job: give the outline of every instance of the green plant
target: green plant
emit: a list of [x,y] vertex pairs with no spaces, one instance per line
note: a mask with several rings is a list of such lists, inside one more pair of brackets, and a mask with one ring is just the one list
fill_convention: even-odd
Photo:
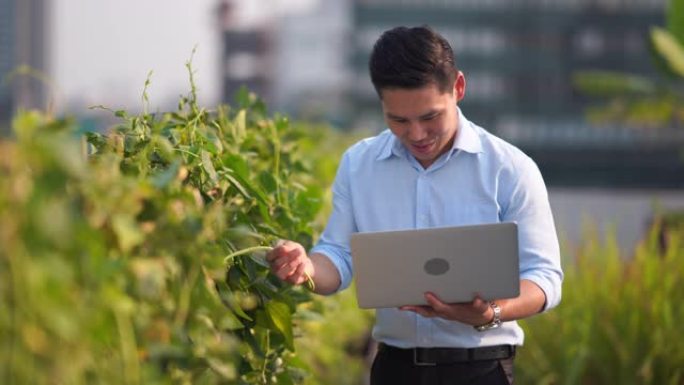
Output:
[[607,104],[588,108],[587,115],[589,120],[597,123],[616,122],[648,127],[684,126],[684,26],[684,0],[670,0],[668,3],[666,28],[653,27],[648,38],[656,66],[665,78],[656,80],[641,76],[611,71],[583,71],[574,76],[575,87],[590,96],[607,99]]
[[306,363],[310,374],[305,380],[306,385],[360,385],[366,383],[367,376],[370,342],[370,332],[374,316],[373,312],[359,308],[352,288],[349,289],[332,297],[319,298],[315,301],[321,315],[311,317],[302,324],[303,335],[296,340],[298,354],[302,361]]
[[287,117],[268,117],[264,104],[246,90],[239,94],[237,108],[222,106],[212,112],[198,106],[190,64],[192,93],[181,99],[177,110],[169,113],[131,115],[124,111],[114,112],[123,122],[108,134],[89,133],[85,142],[72,121],[54,119],[35,112],[18,114],[14,124],[17,141],[0,143],[0,295],[3,310],[0,314],[0,382],[8,384],[40,383],[99,384],[179,383],[184,384],[286,384],[300,382],[305,374],[294,352],[294,339],[298,325],[297,306],[306,308],[312,297],[303,289],[290,287],[269,274],[258,252],[223,260],[232,253],[257,246],[269,246],[278,238],[294,239],[309,247],[313,239],[313,223],[321,206],[323,190],[311,176],[308,163],[299,154],[297,141],[304,133],[291,129]]
[[521,322],[527,336],[518,360],[518,373],[521,383],[552,384],[684,384],[684,345],[679,343],[684,337],[679,321],[684,315],[684,250],[684,233],[673,233],[664,253],[659,238],[659,224],[655,224],[645,241],[637,247],[634,255],[624,259],[620,254],[613,234],[602,243],[589,233],[575,260],[566,263],[563,299],[559,307],[547,314]]

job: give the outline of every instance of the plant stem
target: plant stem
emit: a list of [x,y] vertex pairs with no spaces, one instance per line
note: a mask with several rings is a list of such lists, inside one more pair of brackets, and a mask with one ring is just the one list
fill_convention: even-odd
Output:
[[177,148],[174,148],[175,151],[179,151],[179,152],[187,154],[195,157],[199,157],[198,155],[186,150],[181,149]]
[[266,329],[265,337],[266,341],[265,343],[266,349],[266,351],[264,355],[264,359],[261,372],[262,382],[267,385],[268,380],[266,375],[268,360],[268,358],[270,354],[270,330]]
[[174,322],[175,327],[180,327],[184,325],[189,311],[192,292],[195,282],[199,275],[199,269],[198,265],[193,265],[190,271],[186,280],[183,284],[179,297],[179,303],[177,311]]
[[129,317],[120,309],[114,309],[113,311],[119,333],[124,371],[124,379],[127,384],[134,385],[140,383],[140,369],[137,354],[137,350],[134,331]]

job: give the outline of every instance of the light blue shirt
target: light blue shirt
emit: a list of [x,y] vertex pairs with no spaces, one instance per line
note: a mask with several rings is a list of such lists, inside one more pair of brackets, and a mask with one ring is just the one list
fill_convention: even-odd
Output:
[[[537,284],[546,294],[545,311],[557,305],[561,297],[562,274],[557,236],[544,182],[536,164],[520,150],[469,121],[459,112],[459,127],[452,147],[425,170],[394,135],[388,129],[374,137],[360,141],[346,151],[339,166],[333,188],[333,210],[326,228],[318,242],[311,251],[326,255],[333,262],[341,277],[340,291],[351,284],[353,270],[349,242],[353,232],[383,231],[503,222],[518,222],[520,276]],[[400,347],[473,347],[503,344],[523,345],[524,333],[516,322],[505,322],[500,328],[482,332],[476,331],[472,326],[439,318],[425,318],[413,312],[396,309],[378,309],[372,335],[377,341]]]

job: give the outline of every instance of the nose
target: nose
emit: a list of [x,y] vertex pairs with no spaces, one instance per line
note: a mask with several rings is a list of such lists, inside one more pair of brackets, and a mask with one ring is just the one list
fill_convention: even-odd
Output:
[[427,137],[427,130],[422,126],[420,122],[412,122],[409,127],[408,134],[408,139],[413,142],[419,142]]

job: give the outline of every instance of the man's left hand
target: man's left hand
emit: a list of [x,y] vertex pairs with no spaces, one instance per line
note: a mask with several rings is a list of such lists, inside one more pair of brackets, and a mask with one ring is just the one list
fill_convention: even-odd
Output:
[[493,311],[488,302],[477,297],[471,302],[447,304],[443,302],[433,293],[429,292],[424,294],[428,305],[416,306],[402,306],[399,310],[412,311],[424,317],[431,318],[437,317],[449,320],[456,321],[474,326],[486,324],[490,322],[493,318]]

